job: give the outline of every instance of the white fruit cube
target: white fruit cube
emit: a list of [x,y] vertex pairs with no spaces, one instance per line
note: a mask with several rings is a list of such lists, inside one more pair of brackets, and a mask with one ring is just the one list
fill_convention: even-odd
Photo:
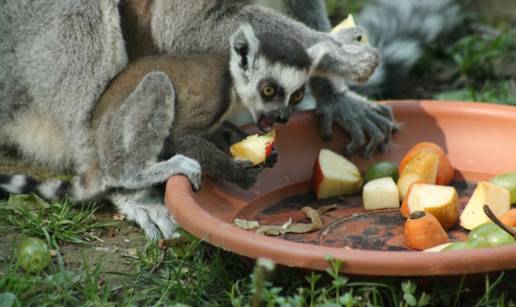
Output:
[[484,212],[483,207],[484,205],[488,205],[495,215],[499,217],[510,209],[510,194],[507,189],[488,182],[483,181],[479,182],[474,192],[460,217],[460,225],[466,229],[470,230],[480,225],[491,221]]
[[400,203],[399,198],[399,194],[398,189],[395,183],[391,177],[385,177],[370,181],[364,185],[363,190],[363,198],[364,208],[367,210],[373,210],[387,208],[399,208]]
[[342,156],[330,150],[322,149],[314,165],[313,180],[313,185],[317,198],[320,199],[353,194],[359,191],[362,186],[362,177],[358,168],[351,162]]

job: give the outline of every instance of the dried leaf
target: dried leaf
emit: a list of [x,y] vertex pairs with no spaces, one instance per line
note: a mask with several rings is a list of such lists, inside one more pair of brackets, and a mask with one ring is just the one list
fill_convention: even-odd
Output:
[[250,220],[250,221],[243,219],[235,218],[234,223],[235,226],[241,229],[248,230],[254,229],[260,227],[260,225],[258,221],[254,220]]
[[113,213],[112,219],[115,220],[120,221],[124,221],[126,219],[126,215],[125,215],[121,213],[115,213],[114,215]]
[[283,230],[284,229],[288,229],[288,228],[292,223],[292,218],[288,218],[290,219],[281,226]]
[[332,205],[324,206],[316,210],[310,207],[306,207],[302,208],[302,212],[306,215],[305,216],[311,220],[311,223],[292,223],[292,219],[289,219],[289,221],[282,225],[263,225],[256,230],[257,234],[263,234],[267,235],[274,236],[282,235],[286,233],[308,233],[319,229],[323,227],[323,224],[320,215],[328,211],[336,208],[335,204]]
[[333,205],[329,205],[323,206],[317,209],[317,212],[320,214],[318,215],[322,215],[327,212],[331,210],[333,210],[337,208],[337,205],[335,204],[331,204]]

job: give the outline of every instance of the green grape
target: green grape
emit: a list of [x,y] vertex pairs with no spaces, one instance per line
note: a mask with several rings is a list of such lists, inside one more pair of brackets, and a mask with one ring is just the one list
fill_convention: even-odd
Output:
[[473,248],[486,248],[491,247],[491,245],[489,241],[485,238],[483,237],[479,237],[481,238],[472,239],[468,239],[468,241],[469,245]]
[[30,273],[36,273],[40,271],[46,267],[50,263],[51,257],[50,251],[48,247],[45,242],[40,239],[36,238],[28,238],[21,241],[17,247],[17,263],[26,271]]
[[499,186],[506,188],[510,193],[510,199],[511,203],[516,203],[516,173],[506,173],[493,177],[491,180],[492,183]]
[[444,251],[463,250],[473,249],[469,242],[463,241],[465,242],[455,242],[451,244],[442,250]]
[[399,176],[398,166],[394,164],[386,161],[381,161],[373,164],[368,167],[365,176],[365,181],[368,182],[375,179],[386,177],[391,177],[396,183]]
[[500,227],[493,223],[486,223],[481,225],[480,225],[469,232],[468,238],[469,240],[481,238],[485,238],[490,234],[495,231],[497,231],[501,229]]
[[493,247],[511,244],[515,244],[515,240],[514,237],[502,229],[500,229],[496,231],[489,234],[486,238]]

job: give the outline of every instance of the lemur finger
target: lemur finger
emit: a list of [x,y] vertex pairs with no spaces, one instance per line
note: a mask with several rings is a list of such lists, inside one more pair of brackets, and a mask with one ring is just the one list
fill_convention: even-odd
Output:
[[266,159],[263,165],[263,166],[267,168],[271,168],[275,165],[278,160],[278,151],[277,153],[276,149],[273,149],[269,156]]
[[195,191],[199,191],[201,187],[202,177],[202,172],[200,164],[197,161],[182,155],[177,155],[172,158],[178,166],[177,170],[177,174],[185,175],[189,180],[194,190]]
[[330,141],[332,138],[332,131],[333,117],[331,112],[327,111],[322,111],[324,112],[320,112],[319,119],[320,130],[320,134],[321,138],[325,141]]
[[377,104],[375,109],[374,110],[381,115],[383,119],[389,121],[392,126],[392,133],[400,131],[399,130],[399,126],[397,122],[395,120],[393,112],[391,107],[386,105],[378,104]]
[[369,137],[369,143],[365,147],[363,152],[363,156],[368,159],[375,153],[380,144],[384,143],[385,139],[388,138],[389,133],[384,133],[374,122],[367,118],[364,119],[364,127]]
[[390,135],[394,132],[396,128],[396,124],[393,120],[389,119],[386,118],[379,114],[375,112],[369,112],[368,116],[370,120],[374,122],[376,125],[380,126],[381,129],[386,132],[388,140],[389,138],[390,140]]
[[174,236],[176,232],[176,228],[177,228],[175,224],[170,217],[167,208],[162,204],[154,204],[148,205],[145,209],[154,223],[159,229],[164,239],[168,239]]
[[138,204],[134,206],[137,207],[132,210],[127,210],[130,214],[126,213],[127,220],[132,220],[136,222],[144,232],[147,238],[151,240],[159,240],[161,237],[161,233],[159,229],[158,229],[145,209],[141,208]]
[[354,120],[343,121],[342,119],[337,119],[337,123],[339,123],[342,127],[348,131],[351,137],[351,142],[346,146],[344,151],[346,156],[347,155],[349,156],[354,154],[359,148],[363,147],[366,143],[366,138],[362,126],[358,121]]

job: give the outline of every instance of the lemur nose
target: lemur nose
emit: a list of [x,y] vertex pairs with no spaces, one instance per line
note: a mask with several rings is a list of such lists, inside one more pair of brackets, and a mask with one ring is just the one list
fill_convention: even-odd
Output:
[[283,113],[284,112],[280,113],[278,117],[276,118],[276,122],[281,123],[287,123],[289,119],[289,114]]

